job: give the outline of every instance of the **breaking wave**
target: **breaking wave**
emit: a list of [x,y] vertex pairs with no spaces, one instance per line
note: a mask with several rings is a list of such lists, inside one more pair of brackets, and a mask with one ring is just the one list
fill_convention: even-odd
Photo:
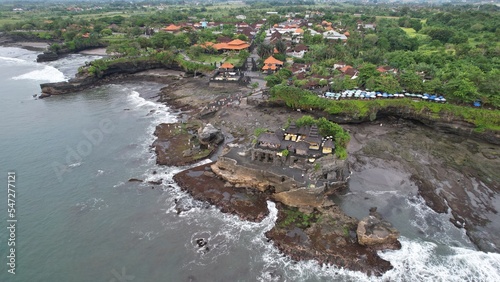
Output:
[[35,70],[29,72],[18,76],[12,77],[12,79],[17,80],[35,80],[52,82],[56,82],[65,81],[65,77],[63,73],[57,69],[51,66],[44,66],[44,68],[43,69]]

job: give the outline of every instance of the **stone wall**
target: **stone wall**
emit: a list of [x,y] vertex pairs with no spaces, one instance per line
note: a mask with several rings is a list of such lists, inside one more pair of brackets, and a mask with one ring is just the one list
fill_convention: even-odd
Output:
[[300,187],[301,183],[285,175],[279,175],[267,170],[252,168],[248,166],[238,165],[236,160],[226,157],[221,156],[216,163],[211,166],[212,170],[219,176],[238,187],[248,187],[257,189],[262,192],[267,191],[272,193],[288,191]]

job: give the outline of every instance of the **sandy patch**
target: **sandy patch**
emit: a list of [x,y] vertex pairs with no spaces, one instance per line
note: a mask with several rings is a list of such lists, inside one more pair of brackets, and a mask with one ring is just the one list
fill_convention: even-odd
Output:
[[84,50],[79,52],[80,54],[89,55],[105,56],[110,55],[106,53],[106,48],[94,48],[96,49],[92,49]]

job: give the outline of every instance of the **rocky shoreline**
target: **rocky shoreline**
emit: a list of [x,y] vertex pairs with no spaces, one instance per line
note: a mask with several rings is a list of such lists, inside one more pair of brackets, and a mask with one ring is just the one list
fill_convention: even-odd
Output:
[[[267,238],[285,254],[296,260],[312,259],[324,264],[332,264],[372,275],[381,275],[392,267],[389,263],[378,256],[377,251],[381,249],[398,249],[402,246],[397,240],[399,233],[393,229],[384,229],[383,224],[377,223],[377,228],[391,235],[387,237],[372,233],[373,228],[358,228],[360,221],[343,213],[330,197],[346,186],[348,177],[347,163],[328,158],[318,160],[322,169],[315,171],[312,167],[299,182],[279,172],[280,168],[264,168],[261,163],[252,165],[241,156],[249,154],[244,144],[249,144],[250,131],[254,125],[241,125],[239,118],[247,119],[252,115],[246,111],[257,113],[256,108],[246,103],[248,98],[238,99],[230,98],[251,90],[243,88],[233,88],[227,93],[216,93],[221,91],[202,88],[203,81],[199,79],[191,79],[162,89],[161,100],[182,109],[186,112],[185,123],[200,122],[210,125],[212,123],[221,128],[232,146],[225,147],[215,162],[188,169],[175,175],[174,179],[181,188],[198,200],[205,201],[218,207],[221,211],[238,215],[242,220],[261,221],[268,213],[266,201],[270,200],[277,203],[278,213],[278,220],[274,228],[265,234]],[[325,187],[308,188],[301,180],[314,179],[334,170],[340,179],[336,184]],[[205,114],[204,109],[213,101],[214,95],[216,100],[221,99],[238,103],[224,105],[212,114]],[[184,143],[165,135],[159,137],[154,143],[170,142],[170,146],[180,148]],[[182,151],[174,148],[172,157],[178,161],[168,165],[183,165],[187,163],[182,157],[176,158],[175,151]],[[359,244],[357,237],[361,229],[365,239],[364,245]],[[167,124],[159,124],[156,131],[168,128]],[[195,94],[186,94],[194,87],[199,92]],[[164,158],[162,151],[156,160],[161,162]],[[243,114],[244,116],[232,118],[233,113]],[[268,125],[278,125],[277,121]],[[182,207],[178,207],[178,212],[182,212]],[[380,239],[373,241],[374,236]],[[170,125],[175,128],[178,124]]]
[[[235,184],[227,181],[215,173],[213,167],[216,162],[188,169],[175,175],[174,179],[182,189],[198,200],[205,201],[218,207],[222,212],[236,214],[243,220],[260,221],[269,213],[265,202],[269,200],[276,201],[276,206],[278,210],[278,218],[274,227],[264,235],[281,251],[295,260],[315,260],[322,264],[332,264],[352,270],[364,272],[369,275],[381,275],[392,268],[391,264],[378,256],[377,250],[398,249],[402,247],[397,239],[399,234],[388,222],[381,220],[375,221],[369,218],[360,221],[343,213],[339,207],[326,197],[322,197],[319,206],[311,206],[304,190],[299,194],[294,195],[295,203],[300,202],[304,204],[300,208],[294,207],[277,200],[273,192],[268,190],[262,191],[239,184]],[[363,238],[363,244],[358,243],[358,238]],[[182,208],[178,208],[178,213],[182,213]]]
[[[500,181],[494,171],[494,167],[500,167],[500,157],[497,152],[495,142],[483,143],[496,139],[497,134],[491,139],[482,140],[481,136],[471,139],[471,126],[466,130],[449,131],[456,125],[441,123],[427,126],[413,121],[415,118],[404,119],[397,115],[390,117],[381,115],[378,120],[345,125],[355,135],[355,141],[347,147],[351,156],[349,162],[355,164],[354,171],[363,169],[363,163],[371,162],[370,158],[384,162],[398,161],[402,170],[411,172],[408,180],[418,186],[418,192],[425,200],[428,206],[439,212],[450,212],[450,221],[460,228],[465,228],[469,236],[479,249],[487,251],[498,251],[499,242],[491,234],[496,234],[498,229],[495,224],[488,223],[484,218],[490,217],[497,208],[493,202],[494,198],[483,199],[484,209],[471,209],[476,199],[470,198],[464,189],[473,189],[476,180],[486,183],[481,189],[487,194],[496,195]],[[250,142],[249,137],[255,128],[265,126],[273,127],[284,123],[289,119],[297,118],[302,114],[277,105],[268,105],[264,102],[255,103],[253,95],[243,99],[235,106],[224,107],[203,118],[202,122],[209,122],[222,129],[225,135],[241,144]],[[162,101],[181,109],[186,112],[186,118],[203,114],[203,106],[220,97],[226,97],[250,90],[234,88],[230,91],[215,94],[207,88],[200,79],[190,79],[165,88],[160,96]],[[285,234],[289,232],[275,230],[267,234],[281,251],[297,258],[310,258],[311,256],[297,251],[300,247],[285,242],[288,238]],[[457,153],[451,148],[463,145],[470,156],[454,158]],[[417,158],[410,156],[414,152],[428,155],[423,163]],[[366,267],[363,271],[367,273],[383,273],[382,269],[376,270]],[[181,176],[175,176],[182,189],[191,190],[182,183]],[[453,184],[443,191],[441,181]],[[448,165],[442,167],[442,158],[447,154]],[[318,261],[334,262],[328,258],[317,256]],[[440,137],[441,141],[437,144],[428,138]],[[349,234],[356,234],[356,228],[352,227]],[[398,140],[394,149],[391,140]],[[439,169],[428,169],[430,164]],[[407,152],[402,149],[411,145]],[[467,208],[460,207],[464,202]],[[459,183],[468,183],[465,187]],[[315,213],[309,209],[307,213]],[[195,195],[199,192],[189,192]],[[473,192],[479,197],[485,197]],[[216,202],[208,201],[219,206]],[[449,177],[457,179],[451,181]],[[421,138],[423,143],[418,143]]]
[[[330,206],[330,200],[315,208],[293,207],[288,213],[300,217],[308,216],[307,224],[289,219],[287,226],[282,224],[287,218],[287,208],[279,208],[279,219],[275,228],[266,234],[281,251],[296,259],[315,259],[321,262],[330,263],[371,274],[380,275],[391,268],[389,263],[379,258],[376,253],[379,247],[369,246],[361,246],[355,239],[358,235],[359,221],[344,214],[334,205]],[[186,122],[196,117],[204,124],[210,123],[221,129],[227,139],[240,144],[248,143],[253,130],[258,127],[269,126],[272,131],[291,118],[298,118],[301,114],[276,104],[270,105],[260,98],[246,97],[252,92],[248,89],[237,86],[231,86],[224,89],[209,89],[206,79],[198,78],[185,79],[181,81],[177,78],[169,81],[168,86],[161,90],[158,100],[182,111],[181,115]],[[473,199],[467,199],[469,194],[459,191],[465,187],[458,185],[452,185],[450,192],[443,192],[442,186],[436,184],[436,180],[443,178],[435,173],[423,176],[418,161],[410,165],[403,165],[403,169],[419,171],[410,178],[419,188],[419,192],[429,206],[438,212],[444,212],[451,208],[453,217],[450,221],[460,228],[464,227],[472,241],[482,250],[498,252],[499,243],[484,230],[497,231],[497,225],[490,226],[481,213],[495,212],[496,207],[491,199],[483,201],[484,207],[481,211],[460,208],[464,201],[469,205],[474,206]],[[222,211],[238,214],[242,219],[255,221],[261,220],[268,212],[264,204],[266,199],[278,200],[265,192],[252,189],[237,187],[215,175],[213,171],[206,165],[179,173],[174,178],[181,188],[189,192],[195,198],[218,206]],[[470,169],[479,167],[479,161],[464,168],[463,164],[446,166],[445,171],[457,173],[468,171],[465,175],[483,180],[486,184],[481,189],[486,193],[497,193],[500,180],[489,168],[497,166],[500,158],[494,149],[480,151],[491,162],[477,173]],[[500,138],[497,132],[475,134],[470,124],[431,120],[423,123],[438,131],[443,131],[469,143],[468,137],[486,140],[495,147]],[[48,93],[59,94],[77,91],[129,75],[120,75],[121,70],[117,70],[104,79],[76,81],[60,84],[43,86]],[[348,148],[352,156],[349,160],[362,163],[367,156],[385,159],[406,158],[404,153],[399,151],[387,155],[387,148],[371,149],[377,146],[363,146],[374,142],[378,145],[378,140],[372,140],[362,146],[356,145]],[[333,208],[336,214],[346,216],[340,225],[326,225],[319,223],[316,215],[329,213]],[[214,101],[220,99],[233,101],[232,96],[245,97],[205,115],[205,109]],[[383,120],[390,116],[402,117],[421,121],[422,116],[399,112],[395,109],[377,116]],[[368,122],[354,118],[328,117],[343,123],[359,123]],[[384,248],[399,248],[392,235],[388,242],[378,245]],[[351,249],[345,253],[328,243],[330,239],[336,241],[342,242],[343,249]],[[421,126],[402,122],[410,128]],[[472,178],[468,183],[473,187],[475,182]],[[127,74],[141,71],[136,68]],[[157,142],[166,142],[168,136]],[[214,189],[201,189],[208,185]],[[374,124],[378,125],[378,120],[367,124]],[[326,229],[330,233],[321,233]],[[207,157],[217,152],[213,151]],[[168,164],[175,165],[177,161]],[[324,250],[328,247],[331,252]],[[287,206],[281,203],[280,207]]]
[[[93,76],[85,73],[76,75],[75,77],[67,81],[51,83],[47,83],[39,84],[42,92],[42,98],[54,95],[58,95],[77,92],[93,87],[121,79],[123,79],[129,75],[155,69],[161,69],[165,68],[164,64],[152,62],[145,60],[146,61],[128,62],[120,62],[114,64],[102,72],[99,77]],[[178,66],[171,66],[166,69],[180,70]]]

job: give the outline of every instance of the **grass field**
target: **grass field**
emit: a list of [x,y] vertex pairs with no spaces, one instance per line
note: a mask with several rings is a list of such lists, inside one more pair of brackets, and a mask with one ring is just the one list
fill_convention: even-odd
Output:
[[415,37],[419,39],[424,39],[428,38],[428,36],[424,34],[420,34],[416,32],[413,28],[408,28],[400,27],[408,36],[412,38]]
[[193,61],[207,63],[212,63],[216,62],[219,63],[222,61],[224,61],[225,57],[224,55],[215,55],[205,54],[201,54],[195,58],[192,58]]
[[12,13],[8,12],[10,13],[3,13],[1,17],[0,18],[0,26],[2,26],[5,24],[11,24],[19,22],[26,19],[25,16],[25,14],[17,13]]

